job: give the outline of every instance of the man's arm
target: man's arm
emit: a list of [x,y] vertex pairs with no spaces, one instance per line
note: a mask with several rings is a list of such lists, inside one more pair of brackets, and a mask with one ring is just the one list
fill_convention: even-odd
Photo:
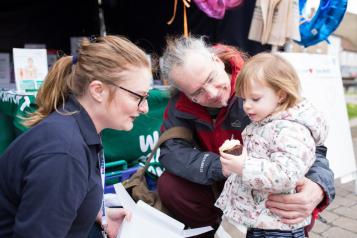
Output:
[[196,183],[208,185],[213,183],[215,181],[219,181],[225,179],[224,175],[222,173],[222,167],[219,159],[219,155],[211,152],[203,152],[196,148],[190,143],[184,140],[180,139],[171,139],[164,143],[160,148],[160,156],[159,160],[166,170],[176,175]]
[[333,171],[329,167],[329,161],[326,159],[327,149],[325,146],[317,146],[316,149],[316,160],[315,162],[306,175],[307,178],[314,182],[318,184],[323,191],[324,195],[323,201],[318,205],[318,208],[321,212],[325,208],[332,202],[335,197],[334,175]]
[[[222,173],[222,167],[219,159],[219,155],[215,153],[202,151],[193,143],[180,139],[171,139],[168,140],[160,146],[160,154],[159,161],[167,171],[181,177],[196,183],[207,185],[211,184],[215,181],[219,181],[225,179],[224,175]],[[162,129],[163,131],[176,126],[182,126],[187,128],[192,131],[194,140],[195,138],[195,128],[192,128],[192,116],[188,115],[183,115],[177,112],[175,98],[171,99],[165,111]]]

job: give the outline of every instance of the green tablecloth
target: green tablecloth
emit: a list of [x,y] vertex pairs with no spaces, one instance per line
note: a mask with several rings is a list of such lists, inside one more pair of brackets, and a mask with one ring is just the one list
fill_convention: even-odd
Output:
[[[106,161],[111,167],[118,169],[126,169],[127,167],[137,163],[139,158],[144,157],[149,153],[158,139],[159,135],[159,131],[162,121],[163,114],[169,98],[168,90],[151,89],[148,104],[149,102],[149,113],[141,116],[135,120],[133,130],[129,132],[118,131],[108,129],[103,131],[102,135]],[[0,156],[7,147],[20,133],[24,132],[27,128],[21,124],[21,117],[25,116],[27,112],[32,112],[36,110],[35,97],[31,95],[17,94],[16,92],[0,90]],[[154,160],[157,161],[157,155]]]

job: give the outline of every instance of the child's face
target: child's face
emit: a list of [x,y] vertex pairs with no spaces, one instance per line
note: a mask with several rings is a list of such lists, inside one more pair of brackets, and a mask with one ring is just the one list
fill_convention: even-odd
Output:
[[264,82],[260,82],[252,79],[249,83],[249,86],[242,97],[244,102],[243,104],[243,108],[246,113],[249,117],[252,122],[258,122],[262,120],[268,116],[274,113],[279,105],[281,98],[277,92],[276,92]]

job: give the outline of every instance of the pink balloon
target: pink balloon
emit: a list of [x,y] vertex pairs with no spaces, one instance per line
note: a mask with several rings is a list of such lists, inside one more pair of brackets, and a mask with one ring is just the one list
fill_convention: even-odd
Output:
[[194,1],[199,8],[201,10],[207,14],[210,17],[218,19],[222,19],[224,16],[226,10],[240,5],[245,0],[194,0]]

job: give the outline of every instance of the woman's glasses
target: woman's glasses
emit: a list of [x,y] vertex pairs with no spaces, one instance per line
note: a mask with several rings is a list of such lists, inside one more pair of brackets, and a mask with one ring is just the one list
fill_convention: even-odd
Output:
[[134,95],[140,99],[138,103],[138,107],[140,107],[144,101],[148,99],[149,95],[147,92],[145,95],[141,95],[132,91],[121,86],[115,85],[117,84],[112,84],[112,85],[125,91],[130,93],[130,94]]

